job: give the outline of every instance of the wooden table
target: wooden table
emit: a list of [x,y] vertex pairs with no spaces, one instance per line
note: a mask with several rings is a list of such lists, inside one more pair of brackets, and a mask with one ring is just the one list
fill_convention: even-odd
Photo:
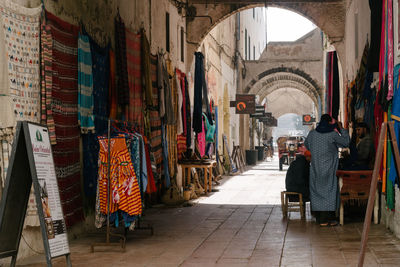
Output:
[[196,162],[183,162],[179,164],[182,166],[182,170],[183,176],[182,185],[184,188],[190,183],[191,179],[191,169],[194,168],[199,169],[203,169],[204,173],[204,183],[203,185],[205,193],[207,194],[207,192],[211,192],[212,188],[212,168],[216,166],[216,161],[214,160],[206,160],[208,161],[200,162],[202,161]]
[[[367,204],[368,200],[373,170],[347,171],[343,170],[339,170],[335,173],[339,179],[339,185],[341,197],[340,206],[340,224],[343,225],[344,223],[344,201],[341,199],[351,199],[356,201],[359,200],[363,200]],[[378,192],[378,188],[375,193],[374,214],[374,223],[378,225],[378,213],[379,209]],[[342,191],[345,190],[346,192]],[[345,188],[342,187],[345,186]]]

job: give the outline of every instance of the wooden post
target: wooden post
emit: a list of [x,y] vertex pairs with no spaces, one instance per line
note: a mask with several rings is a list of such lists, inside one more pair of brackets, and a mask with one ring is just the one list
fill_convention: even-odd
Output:
[[369,230],[371,223],[371,219],[375,198],[375,194],[377,186],[379,171],[381,163],[383,150],[383,144],[385,140],[385,136],[387,129],[387,123],[382,123],[379,139],[378,146],[375,159],[374,168],[371,183],[369,196],[367,210],[365,216],[360,250],[358,262],[358,267],[362,267],[364,262],[365,252],[368,239]]

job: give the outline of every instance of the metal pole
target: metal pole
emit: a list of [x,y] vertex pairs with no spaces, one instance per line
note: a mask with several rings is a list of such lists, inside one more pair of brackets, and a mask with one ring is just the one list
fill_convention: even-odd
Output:
[[110,174],[111,170],[110,159],[111,159],[110,152],[110,145],[111,141],[110,132],[110,118],[108,121],[108,143],[107,152],[108,152],[107,156],[108,160],[107,161],[108,173],[107,182],[108,180],[107,191],[107,226],[106,243],[109,243],[110,239],[110,217],[109,219],[110,213],[109,215],[110,207],[110,197],[111,185],[110,187],[111,179]]

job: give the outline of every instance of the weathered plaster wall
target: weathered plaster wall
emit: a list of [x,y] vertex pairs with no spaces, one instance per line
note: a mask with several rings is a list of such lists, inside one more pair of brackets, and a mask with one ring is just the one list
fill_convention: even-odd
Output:
[[[258,60],[260,56],[264,50],[266,43],[266,25],[265,8],[261,7],[254,7],[240,12],[240,25],[241,23],[240,35],[239,50],[243,58],[246,59],[245,55],[247,54],[247,60]],[[246,42],[248,46],[249,36],[250,38],[250,55],[249,52],[249,48],[246,52],[245,46]],[[247,41],[245,39],[245,33],[247,29]],[[254,56],[253,45],[255,49],[255,54]],[[253,8],[254,10],[254,18],[253,15]]]
[[353,0],[348,6],[346,13],[345,39],[346,59],[344,62],[344,71],[346,80],[353,80],[357,74],[359,68],[365,45],[370,37],[370,11],[368,2],[361,0]]

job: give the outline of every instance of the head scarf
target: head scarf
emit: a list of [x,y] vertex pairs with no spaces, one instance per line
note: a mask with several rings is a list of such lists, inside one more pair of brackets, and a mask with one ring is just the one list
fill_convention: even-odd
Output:
[[321,116],[320,123],[319,121],[317,128],[316,126],[316,131],[320,133],[328,133],[334,131],[335,127],[336,127],[335,124],[331,124],[332,118],[329,114],[325,114]]

